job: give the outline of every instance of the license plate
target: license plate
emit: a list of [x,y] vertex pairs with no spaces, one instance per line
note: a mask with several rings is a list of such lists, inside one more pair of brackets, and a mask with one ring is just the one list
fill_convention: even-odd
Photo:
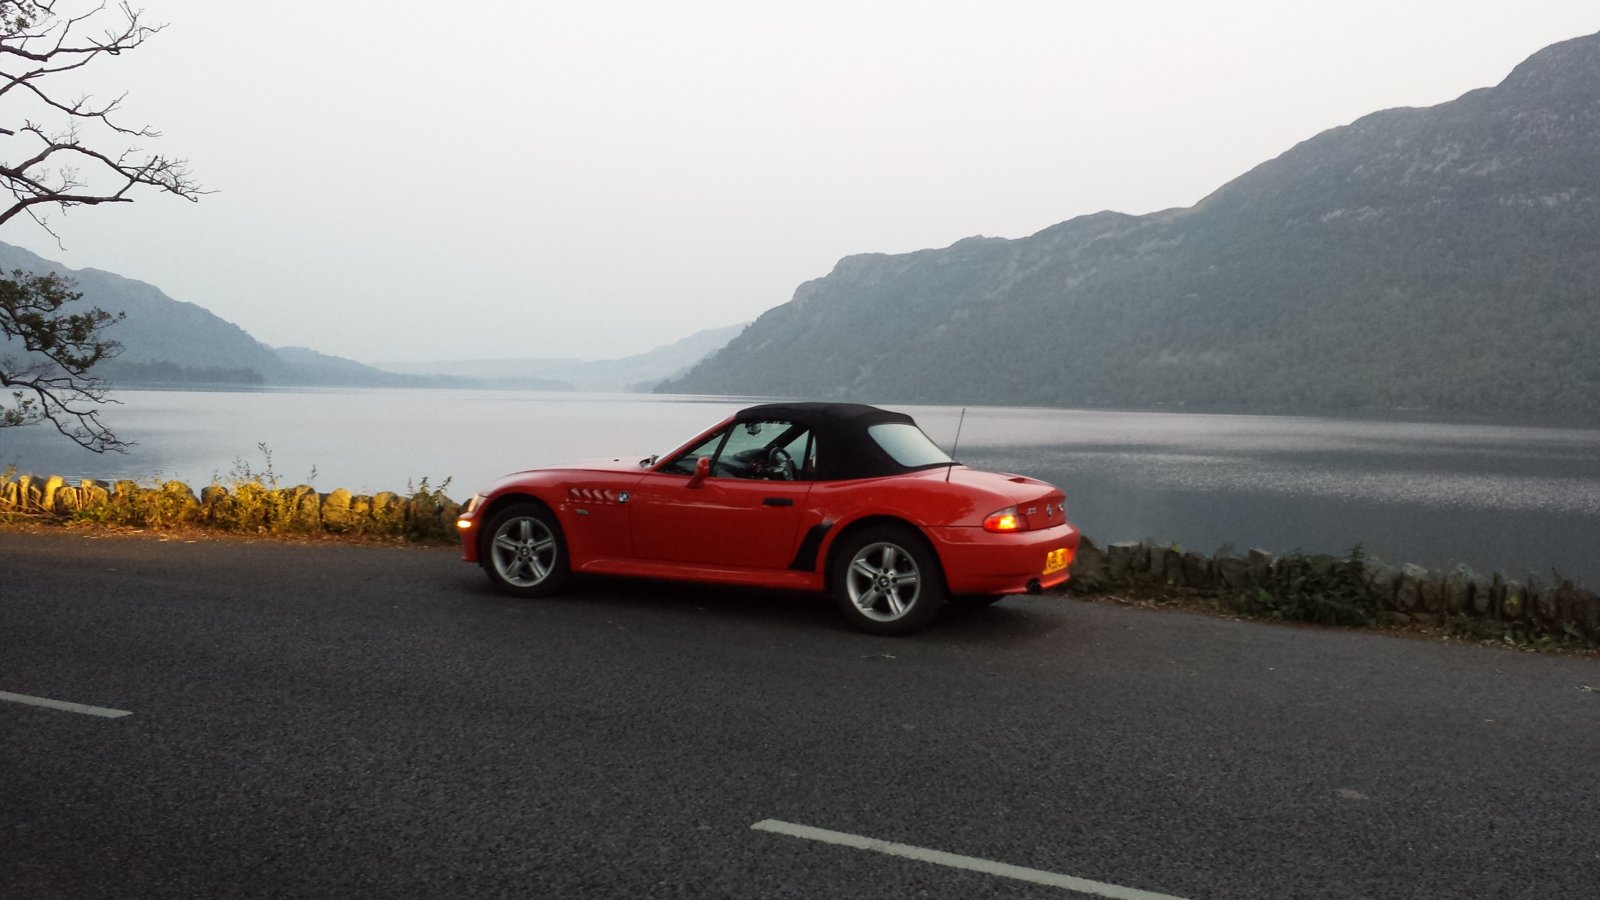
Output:
[[1047,575],[1053,574],[1067,568],[1069,560],[1067,548],[1061,548],[1047,552],[1045,564],[1042,574]]

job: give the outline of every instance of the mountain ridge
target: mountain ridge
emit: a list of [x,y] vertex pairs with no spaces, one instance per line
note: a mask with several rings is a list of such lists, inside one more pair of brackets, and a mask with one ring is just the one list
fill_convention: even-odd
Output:
[[856,398],[898,402],[952,402],[1283,410],[1389,409],[1596,414],[1600,407],[1600,231],[1600,34],[1548,46],[1521,63],[1496,87],[1480,88],[1433,107],[1381,110],[1310,137],[1221,186],[1195,205],[1138,216],[1108,211],[1076,217],[1018,239],[970,237],[942,249],[846,256],[826,275],[800,285],[789,302],[766,312],[726,347],[658,391]]

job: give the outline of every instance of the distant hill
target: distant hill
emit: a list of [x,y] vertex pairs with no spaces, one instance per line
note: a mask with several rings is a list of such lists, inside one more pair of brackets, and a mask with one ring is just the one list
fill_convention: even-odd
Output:
[[74,270],[18,247],[0,242],[0,270],[7,274],[18,269],[37,274],[53,272],[72,278],[85,304],[97,306],[113,313],[126,312],[126,319],[107,326],[105,336],[122,344],[124,351],[97,371],[115,382],[120,374],[155,376],[131,380],[172,381],[211,381],[227,383],[280,383],[292,378],[292,370],[273,351],[240,328],[194,304],[173,300],[154,286],[97,269]]
[[0,243],[0,271],[54,272],[71,278],[83,304],[97,306],[113,313],[125,313],[125,318],[106,327],[104,336],[123,345],[122,353],[96,367],[96,373],[114,385],[279,384],[361,384],[380,372],[359,364],[296,348],[278,351],[252,338],[245,330],[192,303],[174,300],[152,285],[97,269],[72,269],[16,246]]
[[743,324],[703,330],[675,342],[644,353],[611,360],[590,361],[568,358],[527,358],[414,362],[383,361],[376,364],[383,369],[395,372],[472,378],[492,386],[548,388],[604,392],[647,391],[662,380],[681,375],[697,362],[725,345],[747,326]]
[[470,380],[422,377],[385,372],[364,364],[302,348],[270,348],[243,330],[195,304],[174,300],[152,285],[96,269],[74,270],[21,248],[0,242],[0,271],[54,272],[71,278],[82,297],[80,303],[126,314],[124,319],[107,326],[103,335],[122,344],[121,354],[96,366],[95,373],[115,386],[255,385],[428,387],[441,386],[478,386]]
[[1548,46],[1517,67],[1501,84],[1431,108],[1381,111],[1312,138],[1220,188],[1194,207],[1137,217],[1108,212],[1073,219],[1019,240],[973,237],[941,250],[848,256],[827,276],[800,285],[790,302],[767,312],[722,350],[657,390],[936,402],[1203,407],[1262,410],[1407,409],[1595,415],[1600,412],[1600,34]]
[[302,347],[274,348],[274,354],[291,372],[288,384],[307,386],[387,387],[481,387],[475,380],[467,379],[399,374],[340,357],[325,354]]
[[299,347],[272,348],[198,305],[174,300],[152,285],[96,269],[75,270],[20,248],[0,242],[0,272],[57,273],[71,278],[84,303],[127,316],[105,328],[105,336],[124,345],[121,354],[97,366],[95,372],[115,386],[232,385],[505,388],[610,391],[646,390],[664,378],[680,373],[710,352],[724,345],[743,325],[704,331],[649,352],[615,360],[490,360],[377,367]]

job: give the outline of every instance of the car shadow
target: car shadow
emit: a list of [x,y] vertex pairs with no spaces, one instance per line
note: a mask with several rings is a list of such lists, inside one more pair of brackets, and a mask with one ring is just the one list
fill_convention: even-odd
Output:
[[539,604],[607,610],[637,610],[642,614],[683,618],[711,616],[725,621],[773,622],[783,625],[800,625],[852,632],[838,614],[827,597],[809,592],[746,588],[673,581],[591,575],[576,577],[558,594],[538,599],[517,599],[501,593],[480,576],[470,588],[474,597],[512,604]]
[[[465,585],[474,598],[511,608],[534,604],[566,610],[636,611],[644,619],[665,617],[674,620],[715,618],[720,623],[802,628],[878,640],[884,639],[858,630],[845,619],[828,596],[818,593],[593,575],[577,576],[560,594],[538,599],[518,599],[502,594],[478,574]],[[951,645],[999,643],[1014,644],[1044,637],[1060,629],[1062,617],[1051,609],[1069,602],[1064,595],[1048,594],[1035,597],[1005,598],[990,606],[947,605],[928,627],[907,637]]]

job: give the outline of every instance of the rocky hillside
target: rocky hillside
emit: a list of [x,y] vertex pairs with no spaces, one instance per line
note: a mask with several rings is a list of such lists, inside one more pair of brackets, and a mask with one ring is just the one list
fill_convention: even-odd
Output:
[[763,315],[722,351],[659,390],[946,402],[1167,406],[1275,410],[1366,408],[1600,414],[1600,34],[1547,47],[1516,68],[1501,84],[1431,108],[1385,110],[1318,135],[1222,187],[1195,207],[1136,217],[1107,212],[1071,220],[1018,240],[971,238],[941,250],[846,257],[828,276],[801,285],[790,302]]

